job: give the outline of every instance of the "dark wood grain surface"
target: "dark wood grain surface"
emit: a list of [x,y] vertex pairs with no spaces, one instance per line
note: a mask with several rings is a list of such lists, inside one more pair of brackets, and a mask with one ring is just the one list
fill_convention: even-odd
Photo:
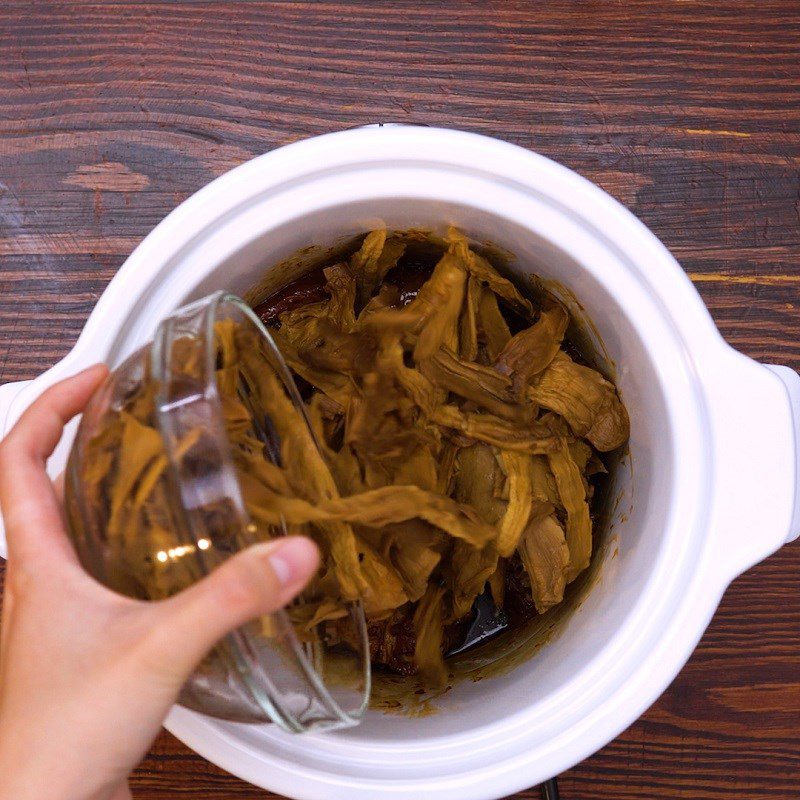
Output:
[[[5,0],[0,6],[0,382],[33,377],[69,351],[93,305],[129,252],[169,210],[212,178],[255,155],[303,137],[371,122],[394,121],[450,126],[497,136],[553,157],[596,182],[630,208],[664,241],[691,275],[727,340],[752,357],[800,367],[800,3],[795,1],[639,2],[484,2],[82,3]],[[693,658],[663,697],[617,740],[560,778],[564,799],[701,798],[705,800],[800,798],[800,545],[794,543],[734,582]],[[265,794],[212,767],[165,732],[132,778],[136,798],[257,798]],[[518,797],[539,797],[533,788]]]

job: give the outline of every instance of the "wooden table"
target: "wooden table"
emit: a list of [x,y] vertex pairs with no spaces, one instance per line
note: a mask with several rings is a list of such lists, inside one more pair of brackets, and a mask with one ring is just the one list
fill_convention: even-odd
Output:
[[[135,245],[170,209],[209,180],[255,155],[306,136],[378,121],[443,125],[489,134],[544,153],[597,182],[639,216],[681,260],[729,342],[755,358],[800,367],[800,5],[797,1],[637,2],[469,2],[83,3],[5,0],[0,7],[0,382],[34,377],[69,350],[104,287]],[[693,658],[663,697],[620,738],[560,778],[564,799],[703,798],[800,798],[800,544],[786,548],[734,582]],[[132,779],[137,798],[252,799],[265,794],[220,771],[163,733]],[[517,797],[539,797],[533,789]]]

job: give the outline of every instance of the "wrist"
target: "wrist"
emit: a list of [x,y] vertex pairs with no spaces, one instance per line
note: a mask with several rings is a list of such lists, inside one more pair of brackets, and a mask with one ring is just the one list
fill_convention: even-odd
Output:
[[132,795],[127,781],[122,781],[109,797],[108,800],[132,800]]
[[87,788],[88,781],[84,782],[82,787],[78,788],[79,781],[69,781],[56,770],[50,771],[40,769],[30,770],[26,764],[9,764],[0,758],[0,800],[132,800],[132,796],[126,780],[116,782],[114,786],[92,787]]

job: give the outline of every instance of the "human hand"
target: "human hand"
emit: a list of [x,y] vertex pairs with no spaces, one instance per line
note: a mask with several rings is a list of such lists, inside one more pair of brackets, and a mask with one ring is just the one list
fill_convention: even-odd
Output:
[[30,407],[0,445],[0,500],[9,550],[0,628],[0,800],[119,800],[130,797],[126,778],[147,750],[185,681],[205,654],[224,635],[250,619],[282,607],[300,591],[317,567],[319,555],[313,542],[300,536],[257,545],[229,559],[211,575],[167,601],[146,602],[123,597],[100,585],[83,570],[67,536],[59,492],[45,473],[45,463],[62,435],[64,424],[81,411],[107,374],[105,366],[95,366],[50,388]]

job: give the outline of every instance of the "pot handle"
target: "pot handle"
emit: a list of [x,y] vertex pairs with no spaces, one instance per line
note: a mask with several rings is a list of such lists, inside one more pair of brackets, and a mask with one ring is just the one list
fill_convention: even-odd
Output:
[[[21,381],[0,385],[0,440],[4,437],[7,431],[10,427],[9,420],[11,410],[13,402],[22,390],[32,382],[30,381]],[[2,515],[0,515],[0,558],[5,558],[7,552]]]
[[790,527],[786,542],[794,541],[800,534],[800,375],[792,368],[780,365],[764,365],[780,379],[788,393],[792,416],[794,439],[795,463],[795,489],[794,508]]
[[718,588],[723,589],[737,576],[769,556],[800,533],[800,376],[791,368],[761,364],[725,344],[709,352],[701,375],[708,404],[706,417],[711,436],[710,458],[713,462],[706,507],[711,546],[707,552],[707,567]]

